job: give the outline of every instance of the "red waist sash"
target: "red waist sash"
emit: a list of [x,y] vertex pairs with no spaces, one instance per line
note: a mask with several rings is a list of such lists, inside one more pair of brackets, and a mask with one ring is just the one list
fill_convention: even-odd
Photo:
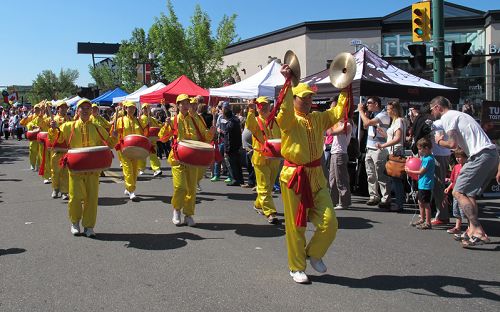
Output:
[[310,168],[317,167],[321,166],[321,158],[318,159],[303,165],[297,165],[285,159],[284,165],[288,167],[295,167],[297,168],[288,183],[287,187],[294,190],[296,194],[301,194],[301,198],[298,207],[296,219],[295,223],[297,227],[307,227],[307,215],[306,211],[310,208],[312,209],[314,205],[311,186],[305,168]]

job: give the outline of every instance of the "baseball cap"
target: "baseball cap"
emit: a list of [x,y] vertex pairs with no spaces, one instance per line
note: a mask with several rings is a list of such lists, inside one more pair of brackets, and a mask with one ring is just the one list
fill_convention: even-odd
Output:
[[178,103],[184,100],[189,99],[189,96],[186,94],[181,94],[179,95],[178,95],[176,99],[176,103]]
[[307,83],[299,83],[297,86],[292,88],[293,95],[296,96],[302,97],[306,96],[310,94],[316,94],[312,89]]

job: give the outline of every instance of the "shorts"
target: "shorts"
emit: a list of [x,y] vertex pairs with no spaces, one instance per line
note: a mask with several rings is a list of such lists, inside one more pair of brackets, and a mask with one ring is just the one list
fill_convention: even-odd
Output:
[[457,179],[454,187],[454,191],[465,195],[469,197],[476,197],[482,194],[482,193],[491,180],[495,177],[497,170],[499,160],[499,156],[497,150],[490,150],[486,149],[479,152],[478,154],[471,156],[463,166]]
[[430,190],[418,190],[418,194],[417,197],[419,202],[424,203],[430,203],[432,195],[432,191]]

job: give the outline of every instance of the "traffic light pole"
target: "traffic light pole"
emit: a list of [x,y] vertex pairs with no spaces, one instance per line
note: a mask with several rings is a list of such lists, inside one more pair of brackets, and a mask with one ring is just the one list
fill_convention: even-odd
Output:
[[444,74],[445,70],[444,53],[444,9],[443,0],[432,0],[432,18],[433,28],[432,26],[433,51],[434,59],[433,57],[434,78],[434,82],[440,84],[444,84]]

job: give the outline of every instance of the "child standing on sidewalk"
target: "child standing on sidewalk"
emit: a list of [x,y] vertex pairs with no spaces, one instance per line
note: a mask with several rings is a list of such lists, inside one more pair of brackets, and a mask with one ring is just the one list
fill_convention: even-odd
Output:
[[[463,165],[467,161],[467,157],[464,151],[460,149],[456,149],[454,153],[457,163],[453,168],[451,173],[450,180],[450,185],[443,191],[446,195],[446,199],[443,203],[444,205],[448,205],[448,195],[453,189],[455,185],[458,176]],[[453,215],[456,219],[455,227],[448,229],[447,232],[451,234],[461,234],[462,220],[464,218],[464,214],[463,210],[459,207],[458,202],[455,197],[453,199]]]
[[427,138],[422,138],[417,141],[417,146],[421,161],[421,166],[419,170],[411,170],[407,167],[405,167],[405,171],[410,174],[419,174],[418,185],[418,199],[420,214],[420,219],[412,224],[421,230],[427,230],[432,228],[431,221],[431,211],[430,202],[432,195],[432,191],[434,183],[435,160],[431,153],[432,147],[431,141]]

